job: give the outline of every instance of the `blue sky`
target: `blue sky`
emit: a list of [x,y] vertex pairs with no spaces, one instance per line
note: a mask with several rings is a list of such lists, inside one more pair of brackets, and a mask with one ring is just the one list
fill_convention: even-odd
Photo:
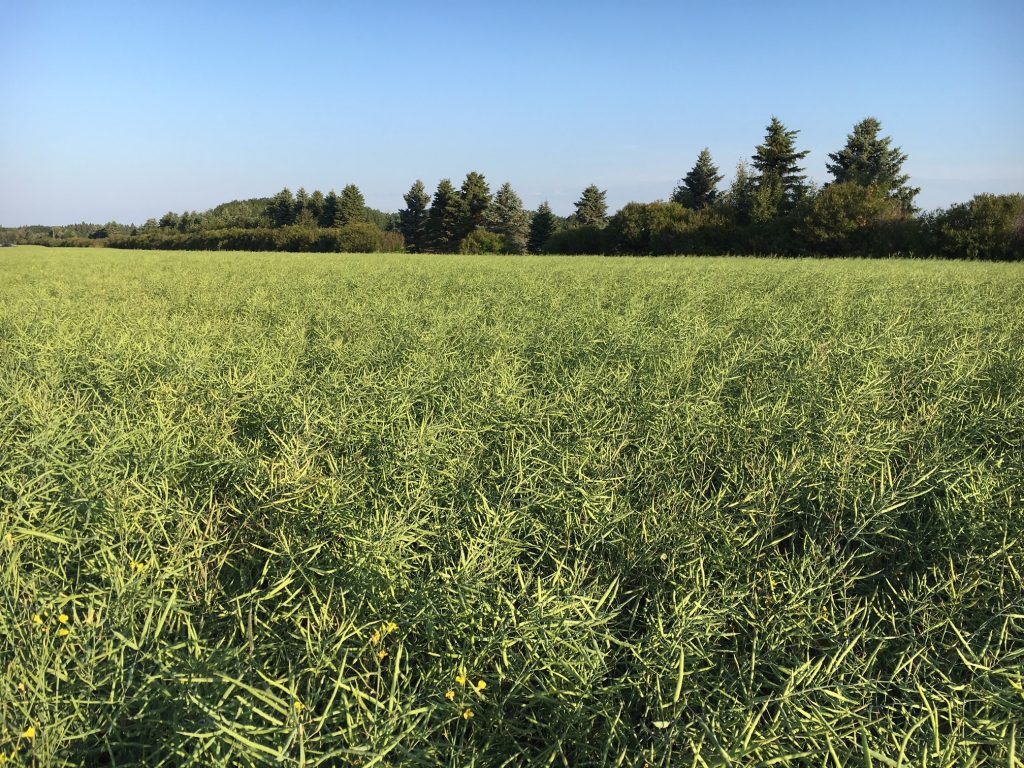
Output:
[[0,2],[0,104],[0,224],[142,221],[170,210],[203,209],[227,200],[269,195],[284,187],[328,190],[356,182],[372,207],[396,211],[412,182],[421,177],[431,191],[444,176],[459,184],[469,169],[484,172],[493,190],[507,179],[531,208],[547,198],[558,213],[569,213],[583,188],[592,182],[607,190],[609,206],[666,198],[706,144],[728,178],[739,160],[750,157],[773,113],[795,130],[812,180],[826,181],[826,154],[841,147],[855,122],[871,114],[910,156],[905,168],[922,191],[917,203],[928,210],[984,192],[1024,192],[1024,4],[1018,0],[830,3],[808,2],[456,2],[371,4],[342,2]]

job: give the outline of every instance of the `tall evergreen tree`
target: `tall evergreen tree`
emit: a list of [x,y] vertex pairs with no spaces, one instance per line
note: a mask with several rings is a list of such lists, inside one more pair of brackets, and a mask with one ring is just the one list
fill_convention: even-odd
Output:
[[272,198],[268,206],[267,214],[272,227],[279,227],[288,225],[293,223],[295,218],[295,200],[291,191],[286,186]]
[[557,225],[557,218],[546,200],[538,208],[531,219],[527,247],[530,253],[540,253],[544,252],[545,245],[554,233]]
[[880,136],[881,122],[873,117],[868,117],[855,125],[852,133],[848,135],[845,146],[840,150],[828,155],[830,161],[825,164],[835,183],[851,182],[863,186],[876,186],[883,190],[889,198],[899,201],[906,212],[913,212],[913,199],[921,189],[908,186],[909,176],[902,173],[902,166],[908,156],[898,147],[892,147],[892,138]]
[[439,184],[433,198],[428,216],[428,239],[431,251],[443,253],[456,253],[463,235],[467,213],[465,200],[449,179],[443,179]]
[[492,200],[489,187],[483,175],[474,171],[467,174],[461,188],[460,193],[464,202],[465,216],[462,226],[462,235],[464,236],[478,227],[483,227],[487,222],[487,216]]
[[428,222],[430,197],[422,181],[418,179],[404,196],[406,207],[399,211],[400,230],[404,237],[407,249],[415,253],[425,252],[428,248]]
[[737,164],[735,177],[725,197],[724,203],[731,213],[735,222],[741,225],[749,224],[752,220],[757,192],[756,182],[750,173],[748,165],[744,160]]
[[591,184],[583,192],[581,197],[575,204],[576,209],[575,216],[576,223],[581,226],[591,226],[602,228],[607,224],[607,214],[606,191],[600,191],[596,185]]
[[713,161],[709,150],[706,146],[701,152],[694,166],[675,189],[671,199],[689,208],[699,210],[712,204],[718,197],[717,186],[723,178]]
[[320,190],[315,190],[310,196],[308,206],[313,223],[317,226],[323,226],[321,222],[323,221],[326,202],[324,194]]
[[349,224],[366,220],[366,209],[365,200],[359,188],[353,184],[348,184],[343,189],[339,198],[334,224],[339,227]]
[[807,190],[806,177],[798,163],[809,154],[809,150],[797,151],[795,147],[795,140],[798,130],[787,130],[778,118],[773,116],[766,130],[764,143],[757,146],[752,161],[757,173],[757,184],[765,196],[778,200],[777,213],[787,213],[797,201],[803,197]]
[[319,221],[320,227],[333,227],[336,218],[339,205],[339,198],[336,191],[332,190],[324,197],[324,206]]
[[522,201],[513,189],[510,183],[506,182],[499,189],[495,196],[487,216],[488,220],[488,228],[504,238],[506,251],[512,253],[523,253],[526,248],[529,231],[529,217],[522,205]]

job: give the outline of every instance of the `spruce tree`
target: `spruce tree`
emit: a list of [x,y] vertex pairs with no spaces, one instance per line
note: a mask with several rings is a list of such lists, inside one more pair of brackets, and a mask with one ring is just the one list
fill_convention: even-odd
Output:
[[428,209],[430,198],[422,181],[418,179],[404,196],[406,207],[399,211],[399,226],[405,240],[407,250],[417,253],[424,252],[428,249]]
[[756,152],[752,159],[757,173],[757,183],[766,198],[778,199],[777,213],[784,213],[789,211],[797,201],[803,197],[807,189],[806,179],[798,163],[809,154],[809,150],[797,151],[795,147],[795,140],[798,130],[787,130],[778,118],[773,116],[766,130],[764,143],[756,147]]
[[555,232],[557,224],[557,218],[546,200],[538,208],[534,214],[530,223],[527,247],[530,253],[543,253],[547,242]]
[[351,223],[366,221],[366,209],[365,200],[361,192],[355,184],[348,184],[343,189],[339,198],[334,222],[335,226],[341,227]]
[[523,253],[526,248],[529,231],[529,218],[522,205],[522,201],[512,188],[510,183],[506,182],[499,189],[495,196],[487,216],[488,220],[488,228],[504,238],[506,251],[512,253]]
[[474,171],[467,174],[460,191],[464,203],[465,215],[461,229],[462,236],[466,236],[476,228],[485,226],[492,199],[489,188],[484,176]]
[[323,193],[316,189],[310,196],[309,201],[309,210],[311,214],[313,222],[316,226],[323,226],[321,223],[324,217],[324,212],[326,204],[326,199]]
[[337,214],[339,203],[339,197],[335,191],[331,190],[325,197],[323,210],[319,221],[320,227],[333,227]]
[[850,182],[863,186],[874,186],[880,188],[891,199],[899,201],[905,212],[913,212],[913,199],[921,189],[908,186],[909,176],[902,173],[902,166],[908,156],[898,147],[891,147],[892,138],[880,136],[881,122],[873,117],[868,117],[855,125],[852,133],[848,135],[845,146],[840,150],[827,156],[832,161],[825,164],[836,184]]
[[430,248],[433,252],[448,253],[455,253],[463,236],[463,231],[467,216],[465,200],[449,179],[443,179],[439,184],[433,198],[428,217],[428,240]]
[[672,200],[689,208],[699,210],[712,204],[718,197],[717,185],[722,181],[723,177],[713,162],[709,149],[705,147],[701,152],[696,163],[676,188],[672,196]]
[[576,203],[575,222],[580,226],[593,226],[602,229],[607,223],[606,191],[600,191],[596,185],[591,184],[583,192],[581,197]]
[[268,206],[267,214],[272,227],[279,227],[288,225],[294,223],[295,213],[295,200],[290,190],[286,187],[272,198]]
[[725,197],[724,203],[731,212],[735,222],[741,225],[746,225],[752,221],[757,194],[757,187],[756,182],[750,173],[746,162],[742,161],[737,164],[735,177]]

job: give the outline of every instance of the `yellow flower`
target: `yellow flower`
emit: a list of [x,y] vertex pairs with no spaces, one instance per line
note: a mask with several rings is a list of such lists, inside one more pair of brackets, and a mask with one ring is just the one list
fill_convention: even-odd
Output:
[[445,698],[449,701],[453,701],[456,695],[455,691],[451,689],[450,689],[445,693]]
[[371,643],[375,645],[379,643],[381,639],[381,634],[379,630],[376,630],[371,637]]
[[30,726],[21,734],[22,738],[33,740],[36,736],[36,730],[34,726]]
[[147,566],[144,562],[136,561],[132,560],[130,563],[130,567],[132,571],[138,571],[143,569]]
[[486,680],[481,679],[475,684],[474,688],[478,693],[483,691],[487,686]]
[[296,712],[302,712],[305,708],[304,704],[301,701],[297,700],[294,703],[294,708]]
[[57,632],[57,636],[64,637],[70,635],[70,630],[65,627],[61,627]]
[[18,691],[23,693],[26,691],[26,687],[24,682],[19,682],[17,687]]
[[378,652],[377,656],[379,660],[382,660],[388,656],[388,651],[382,649],[382,650]]
[[39,614],[34,614],[32,618],[33,623],[37,624],[42,624],[43,622],[42,616]]
[[388,622],[384,628],[384,633],[386,634],[394,632],[398,629],[398,625],[393,622]]
[[69,617],[66,613],[61,613],[58,618],[58,622],[65,624],[69,622]]
[[468,720],[474,717],[474,712],[470,709],[466,709],[462,714],[462,718]]
[[455,679],[458,684],[464,686],[467,682],[467,677],[463,674],[458,674]]
[[6,753],[2,752],[0,752],[0,765],[7,763],[8,759]]

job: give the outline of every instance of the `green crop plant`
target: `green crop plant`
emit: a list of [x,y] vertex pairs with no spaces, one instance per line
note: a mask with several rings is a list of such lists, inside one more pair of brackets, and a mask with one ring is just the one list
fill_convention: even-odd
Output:
[[0,758],[13,766],[300,766],[1024,766],[1024,266],[932,261],[679,259],[120,252],[25,247],[0,253]]

